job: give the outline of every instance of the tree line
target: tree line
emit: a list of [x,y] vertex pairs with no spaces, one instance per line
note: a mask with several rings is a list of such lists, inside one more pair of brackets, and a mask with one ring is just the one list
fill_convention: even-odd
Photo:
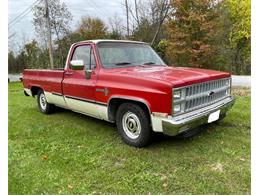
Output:
[[[54,51],[54,63],[56,68],[60,68],[64,67],[68,51],[71,44],[80,41],[94,39],[122,39],[135,40],[147,42],[157,51],[167,64],[174,66],[194,67],[227,71],[233,74],[251,74],[251,33],[250,29],[251,21],[251,5],[250,0],[152,0],[145,1],[137,0],[124,0],[123,8],[127,17],[126,25],[119,16],[115,15],[109,19],[109,25],[97,17],[83,16],[79,22],[75,30],[71,30],[72,15],[69,11],[67,6],[59,0],[49,0],[50,25],[53,39]],[[15,54],[9,48],[8,59],[9,72],[20,72],[25,68],[49,68],[49,59],[46,34],[46,19],[45,8],[43,4],[34,5],[33,11],[34,15],[33,24],[35,28],[35,32],[38,38],[27,43]]]

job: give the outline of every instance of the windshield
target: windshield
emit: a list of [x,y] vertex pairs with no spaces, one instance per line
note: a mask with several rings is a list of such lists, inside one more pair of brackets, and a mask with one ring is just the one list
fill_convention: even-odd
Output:
[[121,66],[129,66],[150,65],[166,65],[162,60],[156,53],[149,45],[136,43],[110,42],[102,42],[97,45],[102,65],[106,68],[111,68]]

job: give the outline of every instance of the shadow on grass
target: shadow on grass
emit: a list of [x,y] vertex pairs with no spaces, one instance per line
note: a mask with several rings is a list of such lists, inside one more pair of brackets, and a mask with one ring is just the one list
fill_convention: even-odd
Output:
[[55,110],[54,115],[57,114],[61,113],[68,114],[72,116],[77,117],[83,119],[84,119],[85,122],[89,123],[89,122],[93,123],[98,124],[101,126],[107,126],[111,128],[114,128],[115,130],[116,127],[114,123],[111,123],[107,121],[103,120],[93,117],[83,114],[67,109],[62,108],[58,107],[56,107]]
[[[177,136],[169,136],[165,135],[162,133],[154,133],[151,143],[148,146],[144,147],[148,149],[160,147],[167,145],[170,145],[174,147],[174,145],[178,145],[190,143],[194,144],[194,141],[196,141],[196,137],[201,136],[199,135],[206,136],[207,130],[217,124],[213,123],[215,124],[208,124],[181,134]],[[101,128],[99,129],[100,133],[104,134],[104,131],[106,131],[106,136],[111,136],[111,140],[117,133],[118,136],[115,123],[112,123],[89,116],[79,113],[66,109],[60,108],[56,108],[54,115],[57,114],[63,113],[79,119],[82,119],[83,121],[82,125],[91,125],[96,124],[101,127],[105,127],[106,128]],[[126,144],[123,142],[122,140],[122,144]]]
[[176,136],[169,136],[165,135],[162,133],[155,133],[151,144],[150,147],[157,147],[159,146],[173,144],[173,145],[177,144],[177,145],[190,143],[194,141],[198,136],[206,133],[208,126],[209,125],[204,125],[200,127],[183,133]]

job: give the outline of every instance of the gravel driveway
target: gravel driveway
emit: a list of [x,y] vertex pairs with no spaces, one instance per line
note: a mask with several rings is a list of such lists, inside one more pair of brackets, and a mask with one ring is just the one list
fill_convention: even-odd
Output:
[[232,75],[232,86],[236,86],[247,87],[251,87],[251,76],[242,76]]

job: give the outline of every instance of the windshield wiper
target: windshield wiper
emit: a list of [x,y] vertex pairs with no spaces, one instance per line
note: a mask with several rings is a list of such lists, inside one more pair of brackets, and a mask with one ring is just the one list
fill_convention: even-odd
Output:
[[128,65],[132,63],[129,62],[122,62],[114,64],[118,66],[123,65]]
[[143,65],[151,65],[156,63],[153,62],[147,62],[145,63],[141,64]]

